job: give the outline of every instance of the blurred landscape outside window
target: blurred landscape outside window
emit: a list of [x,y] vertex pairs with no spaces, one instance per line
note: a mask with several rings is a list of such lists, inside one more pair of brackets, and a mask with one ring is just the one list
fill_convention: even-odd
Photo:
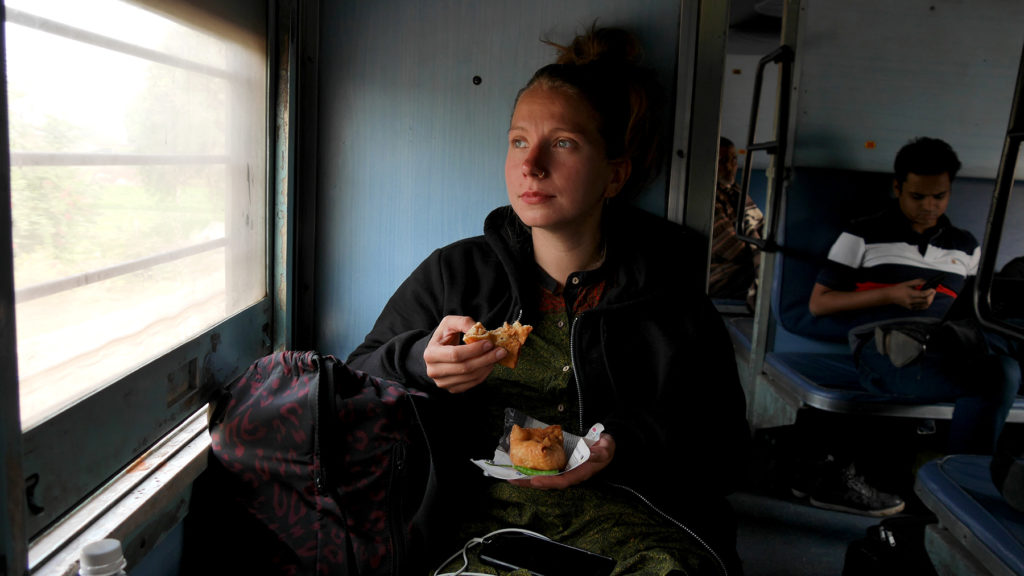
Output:
[[111,0],[7,0],[6,40],[18,363],[22,425],[25,430],[203,332],[266,295],[266,54],[226,35],[214,35],[128,3]]

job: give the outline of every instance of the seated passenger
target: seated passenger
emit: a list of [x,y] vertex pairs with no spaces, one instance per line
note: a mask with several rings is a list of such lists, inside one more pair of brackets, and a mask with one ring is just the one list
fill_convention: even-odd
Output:
[[[868,325],[863,335],[854,352],[861,376],[861,384],[869,390],[931,402],[948,401],[956,403],[948,438],[948,452],[991,454],[1022,380],[1019,366],[1000,337],[981,333],[976,325],[965,325],[976,337],[981,353],[972,353],[969,345],[939,351],[933,339],[922,355],[904,365],[893,353],[893,337],[877,343],[872,326],[881,321],[916,318],[951,321],[947,312],[975,276],[980,256],[979,244],[970,232],[955,227],[945,213],[960,162],[954,150],[943,140],[924,137],[912,140],[899,151],[894,161],[893,204],[882,213],[852,222],[832,246],[812,292],[808,308],[815,316],[830,315],[846,320],[851,326]],[[856,475],[853,464],[842,459],[831,480],[822,482],[811,495],[812,505],[877,515],[899,512],[904,506],[900,498],[876,491]],[[840,452],[857,445],[853,430],[847,438],[833,438]],[[923,286],[932,279],[935,287]]]
[[[421,389],[457,417],[435,419],[453,429],[428,427],[440,490],[455,487],[459,500],[438,508],[451,529],[433,532],[451,538],[454,553],[469,539],[508,527],[527,529],[616,559],[620,574],[718,573],[718,556],[733,573],[740,573],[735,546],[735,522],[725,496],[742,481],[750,435],[732,347],[723,322],[688,266],[665,260],[665,247],[685,247],[690,238],[681,226],[621,202],[644,184],[660,160],[654,153],[661,124],[651,116],[656,110],[653,73],[639,66],[640,46],[625,30],[594,28],[559,50],[558,62],[540,68],[517,96],[508,133],[505,176],[509,205],[495,209],[484,221],[483,235],[459,241],[431,253],[391,297],[372,330],[347,360],[353,367]],[[559,475],[502,480],[486,477],[469,460],[491,457],[504,428],[503,414],[507,406],[581,436],[597,422],[605,427],[587,462]],[[464,345],[463,337],[479,320],[488,330],[516,320],[532,327],[513,369],[497,363],[508,353],[485,339]],[[482,567],[470,548],[471,571]],[[711,546],[711,555],[689,531]]]
[[[735,226],[737,215],[736,205],[742,191],[736,181],[738,165],[736,148],[731,140],[722,136],[719,144],[717,187],[715,202],[708,294],[713,299],[745,301],[751,309],[755,301],[760,253],[758,247],[738,238]],[[743,235],[754,238],[760,238],[763,220],[762,212],[748,195],[742,217]]]

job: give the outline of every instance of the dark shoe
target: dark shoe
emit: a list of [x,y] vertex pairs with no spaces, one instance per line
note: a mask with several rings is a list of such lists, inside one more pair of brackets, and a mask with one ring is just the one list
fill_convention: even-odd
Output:
[[817,490],[810,495],[809,503],[815,507],[875,517],[887,516],[901,512],[905,506],[904,501],[898,496],[878,491],[867,483],[862,476],[857,475],[853,463],[838,470],[837,477],[826,479],[820,483]]

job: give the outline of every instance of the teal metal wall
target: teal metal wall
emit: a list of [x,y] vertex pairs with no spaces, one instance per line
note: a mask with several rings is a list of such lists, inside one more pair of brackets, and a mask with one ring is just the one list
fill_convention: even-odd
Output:
[[913,136],[930,136],[946,139],[956,150],[963,164],[962,176],[995,179],[1007,126],[1024,35],[1024,2],[1001,0],[903,0],[894,3],[889,0],[803,0],[797,51],[797,77],[794,145],[792,166],[823,167],[889,172],[897,150]]

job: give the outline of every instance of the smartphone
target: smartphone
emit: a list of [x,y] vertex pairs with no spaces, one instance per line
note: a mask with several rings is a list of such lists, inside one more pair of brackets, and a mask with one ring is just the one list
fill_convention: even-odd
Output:
[[614,559],[528,533],[510,532],[503,532],[485,538],[482,542],[479,556],[481,561],[492,566],[510,570],[527,569],[533,576],[609,576],[617,563]]
[[946,274],[944,273],[940,273],[927,281],[918,288],[920,290],[926,290],[936,288],[941,282],[945,278]]

